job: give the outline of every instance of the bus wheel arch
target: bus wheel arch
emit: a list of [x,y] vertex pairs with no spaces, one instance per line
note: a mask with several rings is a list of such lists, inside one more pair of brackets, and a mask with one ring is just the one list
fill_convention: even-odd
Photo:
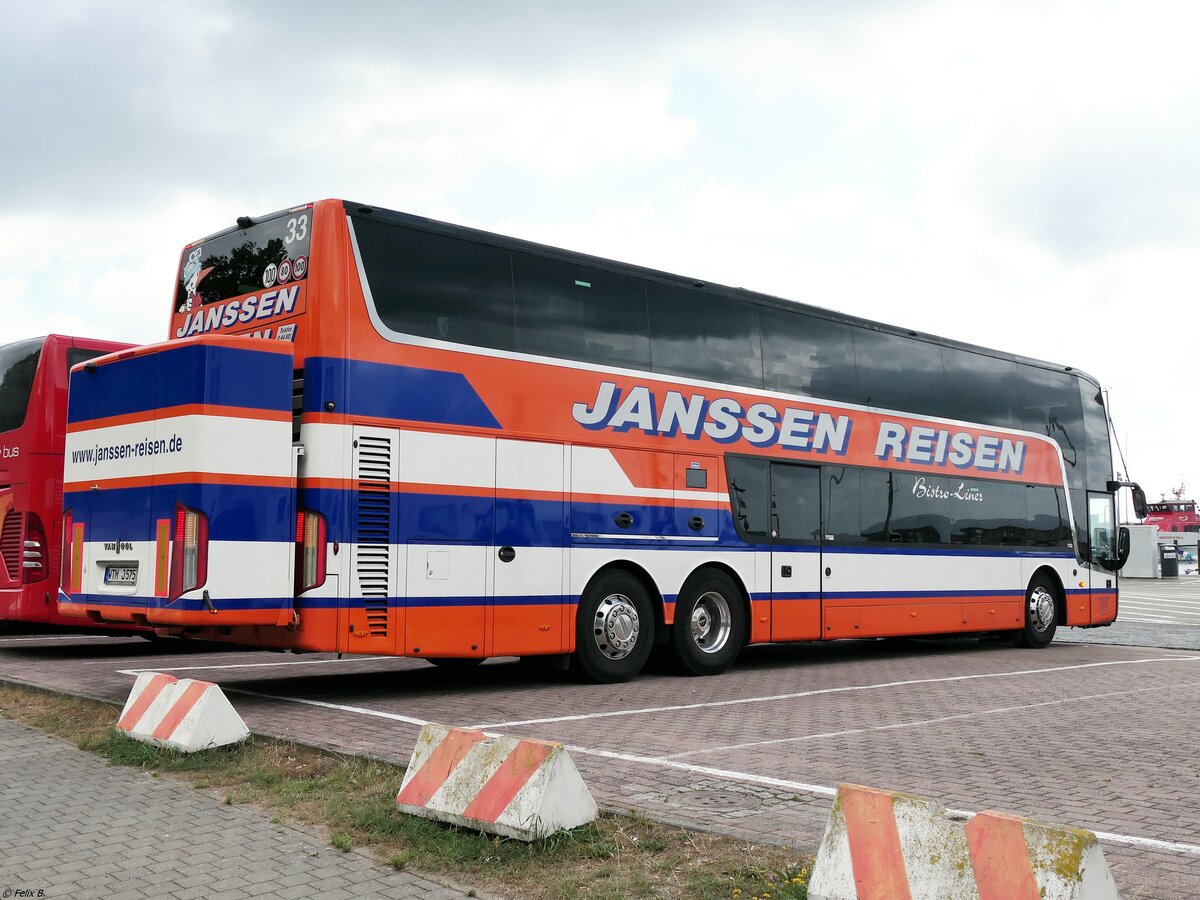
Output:
[[628,680],[636,676],[646,663],[662,621],[662,599],[648,574],[638,566],[625,562],[607,564],[593,574],[580,596],[576,617],[575,651],[571,659],[572,668],[586,679],[598,683],[610,683]]
[[1041,567],[1032,574],[1026,590],[1023,605],[1024,627],[1015,635],[1015,642],[1018,646],[1038,649],[1046,647],[1052,642],[1058,626],[1065,624],[1066,612],[1065,588],[1057,572],[1050,567]]
[[721,673],[731,666],[747,641],[750,617],[749,599],[744,585],[736,572],[721,564],[705,564],[689,574],[678,594],[670,642],[677,664],[686,673],[696,675],[712,675]]

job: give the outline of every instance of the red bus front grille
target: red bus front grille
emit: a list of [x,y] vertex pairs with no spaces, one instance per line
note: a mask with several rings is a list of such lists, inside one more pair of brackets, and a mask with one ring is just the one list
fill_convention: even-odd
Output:
[[0,555],[9,578],[14,579],[20,579],[22,570],[21,566],[22,522],[23,517],[21,513],[10,510],[4,519],[3,525],[0,529]]

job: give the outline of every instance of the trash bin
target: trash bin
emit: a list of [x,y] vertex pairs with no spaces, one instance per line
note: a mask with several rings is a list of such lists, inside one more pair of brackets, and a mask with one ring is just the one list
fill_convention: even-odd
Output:
[[1173,545],[1160,545],[1161,577],[1179,577],[1179,561],[1177,548]]

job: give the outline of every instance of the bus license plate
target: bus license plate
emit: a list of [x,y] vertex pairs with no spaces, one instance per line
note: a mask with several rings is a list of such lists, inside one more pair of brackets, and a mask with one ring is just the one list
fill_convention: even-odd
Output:
[[132,566],[106,566],[104,580],[106,584],[127,585],[136,584],[137,578],[137,565]]

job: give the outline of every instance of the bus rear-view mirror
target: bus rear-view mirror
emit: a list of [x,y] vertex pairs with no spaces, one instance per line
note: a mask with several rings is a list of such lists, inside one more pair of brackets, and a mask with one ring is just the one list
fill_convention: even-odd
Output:
[[1116,563],[1114,570],[1119,571],[1126,563],[1130,554],[1131,546],[1130,530],[1123,526],[1119,528],[1117,544],[1117,554]]
[[1144,519],[1148,513],[1147,501],[1143,489],[1139,486],[1134,485],[1131,490],[1132,490],[1134,509],[1136,516],[1140,519]]

